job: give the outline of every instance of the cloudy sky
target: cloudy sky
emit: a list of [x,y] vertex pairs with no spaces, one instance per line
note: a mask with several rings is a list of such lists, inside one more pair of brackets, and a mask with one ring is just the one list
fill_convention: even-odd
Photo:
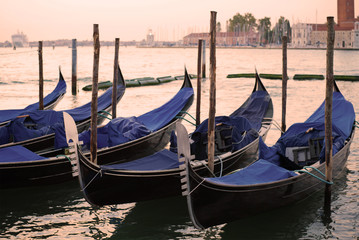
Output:
[[[100,32],[100,40],[113,40],[118,36],[122,41],[143,40],[150,28],[154,34],[156,40],[177,40],[192,31],[209,31],[210,11],[217,11],[217,19],[224,29],[227,20],[237,13],[243,14],[250,11],[257,19],[270,16],[272,24],[281,16],[287,17],[292,24],[298,22],[325,23],[327,15],[337,17],[337,0],[224,0],[0,0],[0,42],[10,40],[12,34],[21,31],[27,35],[30,41],[66,39],[92,40],[93,23],[99,24]],[[356,0],[355,15],[359,15],[358,4]]]

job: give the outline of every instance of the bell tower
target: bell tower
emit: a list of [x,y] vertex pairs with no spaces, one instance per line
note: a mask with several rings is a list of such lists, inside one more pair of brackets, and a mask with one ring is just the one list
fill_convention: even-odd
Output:
[[342,27],[353,27],[354,19],[355,18],[354,13],[354,0],[337,0],[337,18],[338,16],[337,24]]

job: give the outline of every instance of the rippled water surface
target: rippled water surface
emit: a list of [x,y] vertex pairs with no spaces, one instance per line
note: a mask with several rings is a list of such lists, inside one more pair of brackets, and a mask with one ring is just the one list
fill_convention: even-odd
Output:
[[[278,210],[261,214],[235,222],[200,231],[194,228],[189,218],[185,199],[180,197],[144,202],[94,208],[85,201],[76,180],[58,185],[33,188],[0,190],[0,239],[354,239],[359,240],[359,208],[358,204],[359,190],[359,142],[355,136],[345,173],[333,185],[332,207],[330,214],[325,214],[323,207],[323,193],[319,193],[304,201]],[[231,113],[248,97],[253,87],[254,79],[226,78],[227,74],[254,72],[255,66],[260,73],[281,73],[282,53],[280,49],[217,49],[217,86],[216,115],[223,115]],[[323,101],[325,94],[325,81],[299,81],[291,80],[294,74],[312,73],[325,75],[326,52],[322,50],[288,50],[288,74],[291,79],[288,81],[287,126],[293,123],[304,121]],[[38,57],[36,49],[25,48],[16,50],[0,48],[0,109],[21,108],[38,100]],[[185,66],[190,73],[196,74],[197,64],[197,48],[178,48],[169,49],[120,47],[120,65],[125,78],[152,77],[183,75]],[[44,48],[44,61],[45,95],[53,89],[58,80],[58,69],[60,65],[68,87],[68,92],[56,109],[69,109],[90,101],[92,92],[82,92],[81,87],[91,83],[93,58],[93,49],[89,47],[78,47],[78,83],[79,91],[77,96],[71,96],[71,48]],[[182,81],[174,81],[162,85],[128,88],[117,109],[118,115],[125,116],[139,115],[161,105],[172,97],[181,86]],[[358,61],[359,51],[335,51],[334,74],[359,75]],[[100,51],[100,64],[99,81],[112,80],[114,48],[102,47]],[[281,81],[262,79],[273,100],[275,111],[274,120],[281,123]],[[344,96],[353,103],[357,116],[359,112],[359,82],[341,82],[337,82]],[[202,89],[202,120],[208,116],[209,81],[204,79]],[[265,142],[271,146],[281,134],[273,125]],[[195,117],[195,103],[189,111]],[[186,127],[193,130],[190,124],[185,123]],[[197,85],[196,80],[192,80],[195,89]],[[207,58],[207,77],[209,63]]]

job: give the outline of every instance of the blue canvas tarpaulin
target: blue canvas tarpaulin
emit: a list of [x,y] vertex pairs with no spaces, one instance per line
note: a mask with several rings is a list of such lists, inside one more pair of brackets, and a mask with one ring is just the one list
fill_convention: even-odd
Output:
[[47,159],[43,157],[36,154],[24,147],[20,146],[10,146],[12,147],[0,148],[0,153],[1,159],[0,157],[0,162],[4,163],[9,162],[17,162],[32,161],[45,159]]
[[[0,110],[0,123],[8,121],[15,118],[20,115],[23,115],[25,111],[26,112],[35,110],[39,109],[39,104],[38,102],[27,106],[26,108],[22,109],[18,109]],[[66,93],[66,83],[63,78],[60,77],[60,79],[54,90],[43,99],[44,106],[46,106],[50,104],[56,100],[59,96]]]
[[[159,130],[175,119],[176,117],[185,106],[193,95],[193,88],[182,88],[172,99],[160,107],[142,115],[137,117],[130,117],[126,118],[122,117],[111,120],[108,124],[97,129],[98,141],[98,148],[109,147],[115,146],[127,142],[146,136],[152,132]],[[89,150],[90,142],[90,130],[89,130],[79,134],[79,139]]]
[[[292,125],[279,139],[274,146],[268,147],[260,138],[259,145],[259,160],[247,167],[242,169],[235,173],[219,178],[208,178],[207,180],[218,183],[237,185],[246,185],[266,183],[288,178],[297,175],[293,171],[283,168],[281,161],[285,155],[286,148],[291,147],[300,147],[309,145],[309,139],[324,137],[325,131],[324,121],[325,111],[325,100],[322,105],[303,123],[297,123]],[[353,106],[350,102],[346,100],[340,92],[333,92],[333,98],[332,121],[333,151],[333,155],[341,149],[344,145],[345,140],[350,136],[353,126],[355,118],[355,114]],[[325,143],[320,156],[321,161],[324,161],[324,149]]]

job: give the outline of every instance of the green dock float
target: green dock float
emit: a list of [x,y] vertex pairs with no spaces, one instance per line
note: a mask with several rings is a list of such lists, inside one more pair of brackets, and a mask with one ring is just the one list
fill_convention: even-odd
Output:
[[324,80],[324,75],[310,74],[295,74],[293,78],[295,80]]
[[164,77],[160,77],[156,78],[159,83],[165,83],[176,80],[174,77],[170,76],[166,76]]
[[[98,83],[98,89],[106,89],[112,86],[112,82],[110,81],[106,81]],[[90,85],[86,85],[86,86],[82,88],[82,90],[87,91],[91,91],[92,89],[92,84]]]
[[243,73],[239,74],[229,74],[228,73],[227,78],[255,78],[255,73]]
[[351,75],[334,75],[334,79],[340,81],[359,81],[359,76]]
[[267,74],[263,73],[265,74],[259,74],[260,77],[266,79],[282,80],[282,74]]
[[137,79],[128,79],[130,80],[125,80],[126,85],[126,89],[128,87],[135,87],[140,86],[140,84]]
[[138,81],[141,86],[144,86],[155,85],[159,84],[159,81],[156,79],[152,77],[147,77],[143,78],[137,78]]

